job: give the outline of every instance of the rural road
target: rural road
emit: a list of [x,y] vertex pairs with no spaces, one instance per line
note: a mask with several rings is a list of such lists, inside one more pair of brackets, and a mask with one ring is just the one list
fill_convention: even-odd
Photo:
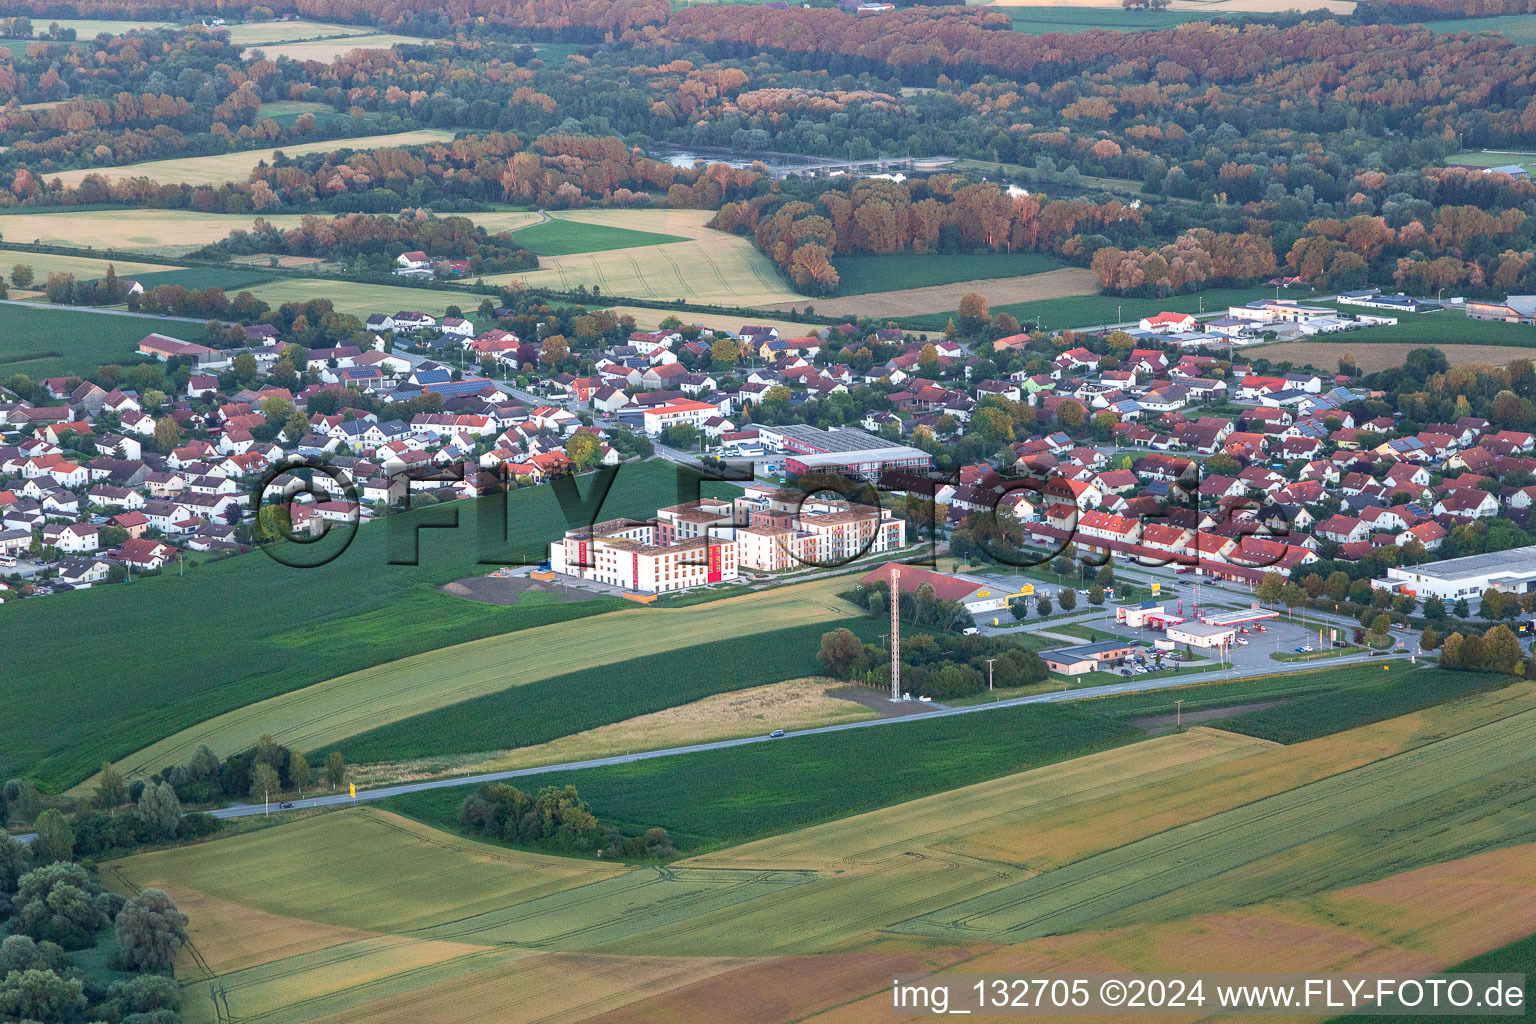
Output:
[[[963,715],[1022,705],[1052,703],[1118,695],[1200,683],[1222,681],[1285,670],[1283,665],[1261,671],[1237,669],[1154,679],[1130,679],[1115,683],[1033,695],[966,707],[936,707],[931,713],[881,718],[787,732],[781,740],[761,735],[483,774],[405,784],[360,791],[354,801],[349,795],[339,794],[291,801],[290,810],[332,807],[385,799],[415,792],[480,785],[486,783],[635,762],[659,758],[766,743],[785,742],[795,738]],[[261,805],[237,804],[209,812],[216,818],[230,819],[280,811]],[[1367,655],[1329,659],[1328,667],[1373,659]]]
[[42,302],[4,299],[0,301],[0,305],[6,305],[49,310],[63,310],[109,316],[126,317],[165,322],[178,322],[205,325],[209,322],[208,318],[194,318],[136,312],[125,310],[86,306],[64,305]]

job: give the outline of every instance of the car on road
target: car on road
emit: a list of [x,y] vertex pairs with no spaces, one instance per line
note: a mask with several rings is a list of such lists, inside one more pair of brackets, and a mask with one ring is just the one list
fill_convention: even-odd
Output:
[[782,729],[775,729],[769,734],[770,738],[781,738],[785,736],[785,731]]
[[1332,648],[1337,649],[1343,648],[1347,646],[1345,642],[1336,640],[1331,643]]
[[280,805],[280,809],[292,809],[294,805],[292,802],[281,802]]
[[1245,646],[1249,644],[1249,640],[1241,637],[1238,637],[1236,641],[1238,645],[1243,645]]

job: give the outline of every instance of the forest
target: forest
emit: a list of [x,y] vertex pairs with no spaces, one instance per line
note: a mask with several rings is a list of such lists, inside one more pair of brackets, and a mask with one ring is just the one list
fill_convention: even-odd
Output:
[[[806,295],[835,293],[837,255],[893,252],[1040,251],[1094,270],[1106,291],[1143,296],[1290,274],[1327,289],[1375,285],[1425,294],[1447,288],[1478,296],[1532,291],[1536,188],[1526,179],[1452,166],[1459,148],[1530,146],[1536,129],[1533,50],[1492,35],[1432,34],[1422,27],[1313,17],[1191,23],[1174,30],[1033,35],[1010,31],[1002,14],[978,8],[910,7],[863,19],[835,9],[705,5],[686,10],[612,2],[464,3],[436,13],[415,2],[365,6],[317,1],[263,8],[226,4],[215,9],[258,17],[284,13],[443,34],[443,39],[319,61],[247,59],[218,32],[157,30],[89,40],[37,39],[0,57],[0,207],[147,206],[227,213],[396,213],[404,208],[463,213],[507,203],[554,209],[590,205],[691,207],[717,211],[716,227],[748,235]],[[902,183],[775,181],[763,166],[673,166],[655,154],[660,144],[749,152],[768,150],[857,159],[881,155],[956,156],[976,169]],[[109,167],[149,157],[211,153],[334,137],[333,151],[273,159],[242,180],[209,185],[89,176],[73,187],[48,176],[63,167]],[[350,152],[345,134],[446,127],[460,137],[431,145]],[[17,10],[35,17],[153,15],[156,4],[79,1]],[[265,102],[326,104],[343,118],[298,117],[285,127],[260,113]],[[546,37],[582,45],[568,60],[545,60],[530,43]]]

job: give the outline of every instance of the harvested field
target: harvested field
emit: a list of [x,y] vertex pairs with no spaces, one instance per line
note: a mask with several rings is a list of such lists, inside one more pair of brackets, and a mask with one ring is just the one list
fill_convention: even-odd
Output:
[[489,755],[472,755],[454,759],[434,758],[399,763],[356,766],[351,774],[360,786],[388,785],[446,773],[465,774],[501,771],[766,733],[776,728],[801,729],[877,717],[874,712],[829,695],[843,685],[831,679],[807,678],[775,683],[726,693],[566,736],[549,742]]
[[[1528,935],[1536,903],[1536,846],[1527,844],[1396,874],[1373,883],[1328,891],[1304,899],[1275,901],[1233,911],[1205,914],[1163,924],[1056,935],[984,952],[957,968],[968,973],[1024,975],[1034,972],[1069,975],[1075,972],[1149,973],[1179,971],[1248,972],[1261,963],[1266,971],[1333,972],[1422,975],[1444,970],[1469,958]],[[841,1003],[815,1019],[820,1024],[874,1024],[892,1019],[887,981],[880,978],[867,998]],[[633,1008],[632,1020],[648,1020],[640,1012],[666,1000],[660,999]],[[1160,1020],[1183,1021],[1210,1018],[1166,1016]]]
[[[1448,829],[1441,815],[1414,813],[1426,803],[1469,807],[1466,838],[1487,847],[1526,841],[1536,835],[1536,776],[1531,773],[1536,726],[1534,709],[1234,808],[1065,865],[1047,873],[903,923],[896,930],[954,938],[1023,939],[1093,927],[1145,923],[1337,886],[1380,864],[1404,864],[1404,858],[1429,858],[1456,839],[1440,836]],[[1365,861],[1319,857],[1326,850],[1337,854],[1341,845],[1362,853],[1366,845],[1346,840],[1367,831],[1374,842]]]
[[339,57],[358,49],[388,49],[400,44],[419,44],[425,41],[420,38],[388,33],[375,33],[309,41],[251,44],[246,56],[250,56],[251,51],[260,50],[270,61],[285,57],[298,61],[314,61],[326,64],[333,62]]
[[317,298],[331,299],[337,312],[353,314],[363,319],[374,313],[402,310],[417,310],[440,317],[448,305],[459,305],[471,314],[480,297],[447,289],[414,288],[403,286],[380,285],[309,278],[278,279],[248,290],[255,296],[269,303],[275,308],[286,302],[302,302]]
[[1408,353],[1416,349],[1430,347],[1439,348],[1451,365],[1482,363],[1502,365],[1516,359],[1536,359],[1536,348],[1478,344],[1451,344],[1371,343],[1366,339],[1355,337],[1346,342],[1335,339],[1323,342],[1289,342],[1257,347],[1246,351],[1256,352],[1275,362],[1287,361],[1331,371],[1335,369],[1339,355],[1346,351],[1351,352],[1361,370],[1371,372],[1402,366]]
[[[904,317],[953,310],[965,294],[974,292],[983,295],[992,306],[1095,293],[1098,289],[1097,279],[1091,271],[1080,268],[1065,268],[1023,276],[977,280],[844,297],[832,297],[813,300],[818,314],[836,316]],[[767,307],[777,310],[787,309],[788,304]]]
[[[599,288],[603,294],[664,300],[674,299],[721,305],[755,305],[812,301],[799,296],[783,279],[771,263],[748,239],[703,227],[712,214],[702,210],[583,210],[561,214],[558,219],[679,237],[685,240],[654,245],[542,258],[538,271],[487,277],[489,283],[524,281],[531,287],[548,287],[566,291],[582,286]],[[491,226],[485,215],[476,215],[475,222]]]
[[33,288],[40,291],[50,273],[70,273],[78,280],[90,280],[104,277],[109,264],[120,278],[131,279],[135,276],[181,269],[173,265],[145,263],[126,260],[113,260],[11,250],[0,250],[0,276],[5,276],[8,285],[12,268],[17,265],[30,266],[35,274]]
[[229,712],[173,735],[123,760],[119,766],[130,775],[148,774],[184,758],[199,743],[207,743],[222,755],[246,748],[267,732],[285,744],[312,751],[369,729],[517,685],[584,668],[612,664],[688,644],[699,644],[755,633],[849,617],[858,611],[835,595],[847,586],[846,578],[833,578],[680,609],[640,608],[604,615],[601,628],[571,620],[504,634],[406,658],[323,682]]
[[979,831],[962,839],[955,849],[978,856],[1026,863],[1039,870],[1047,870],[1211,815],[1406,751],[1435,737],[1474,728],[1536,707],[1536,685],[1523,683],[1450,706],[1433,708],[1288,747],[1272,747],[1261,757],[1210,767],[1188,778],[1170,781],[1153,778],[1122,793],[1104,794],[1084,804],[1047,811],[1032,818],[1028,833],[1012,827]]
[[221,30],[228,33],[231,42],[237,45],[252,46],[265,43],[291,42],[328,36],[358,36],[370,34],[367,28],[354,25],[337,24],[300,19],[301,20],[257,22],[227,26]]
[[[64,171],[54,176],[67,185],[76,185],[89,174],[100,174],[110,179],[148,178],[158,182],[191,184],[218,184],[228,181],[244,181],[251,170],[261,162],[270,163],[279,150],[292,157],[309,153],[328,152],[345,148],[359,150],[416,145],[453,139],[452,133],[434,129],[419,129],[414,131],[298,144],[270,149],[241,151],[209,156],[189,157],[144,162],[130,165]],[[104,216],[118,215],[119,211],[112,211]]]
[[[138,251],[150,254],[175,256],[223,239],[234,229],[251,229],[254,218],[250,215],[205,214],[189,211],[134,209],[28,214],[23,226],[12,227],[10,221],[0,222],[14,240],[78,247]],[[284,228],[298,226],[300,215],[279,215],[267,217],[269,222]]]

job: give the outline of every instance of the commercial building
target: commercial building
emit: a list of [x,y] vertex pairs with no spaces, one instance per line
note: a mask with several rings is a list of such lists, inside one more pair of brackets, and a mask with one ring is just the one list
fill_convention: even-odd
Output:
[[1531,325],[1536,322],[1536,295],[1508,295],[1503,303],[1493,301],[1469,300],[1465,303],[1465,311],[1468,319],[1493,320]]
[[1420,565],[1388,567],[1386,578],[1371,581],[1374,587],[1392,592],[1412,595],[1421,599],[1433,596],[1446,601],[1454,601],[1460,598],[1476,599],[1483,591],[1491,588],[1504,593],[1521,594],[1536,591],[1536,545],[1469,556]]
[[551,569],[558,573],[651,595],[737,579],[741,569],[769,572],[842,564],[865,555],[896,551],[905,546],[905,522],[884,509],[762,485],[748,485],[743,496],[735,499],[702,499],[660,509],[650,522],[622,519],[568,531],[563,539],[551,545]]
[[1177,624],[1170,624],[1166,631],[1166,639],[1177,644],[1185,644],[1193,648],[1212,649],[1230,645],[1236,637],[1236,628],[1231,626],[1215,625],[1202,622],[1186,622]]
[[1117,667],[1136,650],[1137,645],[1133,640],[1115,639],[1044,652],[1040,655],[1050,670],[1062,675],[1075,676],[1103,668],[1107,669]]
[[706,584],[732,581],[738,578],[735,543],[706,535],[667,543],[658,533],[658,523],[619,519],[568,532],[562,540],[551,544],[551,567],[555,572],[644,594],[668,593]]
[[779,426],[758,426],[759,439],[785,453],[785,468],[787,473],[799,475],[810,473],[844,476],[874,481],[888,470],[926,470],[931,464],[931,455],[912,446],[894,445],[861,430],[850,428],[827,431],[805,425],[795,424]]
[[[959,602],[971,615],[989,614],[1005,610],[1012,600],[1034,595],[1033,583],[1024,583],[1016,589],[960,575],[947,574],[915,566],[901,565],[900,589],[904,593],[915,593],[924,585],[932,587],[936,597],[942,600]],[[883,580],[889,586],[891,573],[898,563],[891,562],[884,565],[861,578],[861,583],[866,585]]]

